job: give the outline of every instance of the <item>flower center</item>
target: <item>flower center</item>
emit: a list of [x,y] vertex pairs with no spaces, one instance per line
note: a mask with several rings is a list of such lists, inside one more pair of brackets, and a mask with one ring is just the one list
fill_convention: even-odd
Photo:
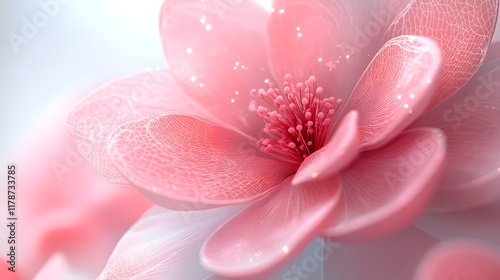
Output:
[[258,97],[265,101],[271,107],[258,106],[253,99],[249,106],[249,110],[257,114],[265,123],[263,131],[266,135],[257,142],[263,152],[269,154],[286,161],[300,163],[311,154],[322,147],[325,143],[329,128],[333,117],[343,100],[332,97],[321,98],[324,93],[323,88],[317,86],[317,79],[313,76],[303,83],[293,84],[291,74],[285,74],[283,85],[283,92],[269,84],[267,91],[263,89],[257,90],[253,89],[250,94]]

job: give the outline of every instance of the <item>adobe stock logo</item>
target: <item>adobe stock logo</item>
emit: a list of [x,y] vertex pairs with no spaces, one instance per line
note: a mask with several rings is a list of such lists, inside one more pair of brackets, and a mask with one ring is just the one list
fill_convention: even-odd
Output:
[[41,8],[32,14],[31,18],[25,17],[22,18],[22,25],[21,29],[19,33],[11,32],[7,33],[7,37],[15,53],[19,53],[21,45],[25,45],[29,43],[30,40],[36,37],[40,29],[44,28],[49,23],[50,19],[54,17],[59,13],[61,9],[61,5],[67,4],[71,0],[40,0],[37,5]]

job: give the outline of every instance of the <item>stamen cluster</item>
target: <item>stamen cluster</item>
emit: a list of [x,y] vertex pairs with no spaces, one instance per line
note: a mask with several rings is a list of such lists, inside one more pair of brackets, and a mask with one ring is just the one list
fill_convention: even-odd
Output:
[[[258,106],[253,99],[249,106],[249,110],[257,114],[265,123],[263,131],[269,137],[260,139],[257,143],[261,148],[264,153],[271,154],[283,160],[300,163],[316,150],[320,149],[325,143],[331,121],[343,100],[332,97],[321,98],[324,94],[323,88],[317,86],[317,79],[313,76],[303,83],[292,84],[292,76],[288,74],[284,76],[283,88],[283,92],[269,84],[267,91],[263,89],[257,90],[253,89],[250,94],[258,97],[270,105],[270,107]],[[275,110],[269,109],[274,107]]]

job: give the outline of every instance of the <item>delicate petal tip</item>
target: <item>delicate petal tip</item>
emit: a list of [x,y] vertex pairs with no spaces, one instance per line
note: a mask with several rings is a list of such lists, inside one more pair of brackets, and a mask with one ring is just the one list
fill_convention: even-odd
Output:
[[150,196],[157,197],[155,201],[165,207],[180,210],[192,210],[246,203],[259,199],[294,172],[298,165],[285,163],[261,157],[257,147],[247,149],[250,140],[233,131],[223,128],[196,116],[167,114],[125,124],[113,133],[109,143],[109,152],[114,164],[133,185]]
[[491,246],[474,240],[461,239],[445,241],[433,247],[425,256],[417,268],[415,275],[414,280],[431,280],[454,279],[476,279],[493,280],[500,279],[500,252],[492,249]]
[[107,151],[107,142],[112,132],[121,125],[127,122],[137,120],[161,113],[174,112],[195,114],[204,116],[203,111],[192,102],[189,97],[184,94],[177,84],[170,71],[161,69],[117,79],[99,87],[77,104],[70,112],[67,118],[67,125],[78,148],[85,159],[99,171],[109,182],[123,186],[129,186],[129,182],[122,176],[112,163]]
[[197,211],[171,211],[155,205],[143,215],[128,231],[119,242],[97,280],[114,279],[204,279],[211,274],[202,268],[198,261],[198,253],[205,239],[218,227],[241,210],[239,206]]
[[341,190],[338,178],[329,182],[322,182],[317,184],[295,186],[291,184],[291,176],[271,194],[264,199],[251,205],[219,228],[206,242],[201,251],[201,260],[204,267],[222,277],[250,279],[262,279],[298,255],[327,224],[338,219],[341,207],[339,203],[341,195]]
[[441,78],[438,82],[437,89],[427,109],[432,108],[453,94],[466,84],[482,63],[493,34],[496,24],[498,13],[498,0],[478,0],[465,2],[454,0],[437,1],[433,0],[418,0],[411,3],[394,21],[387,32],[386,39],[405,34],[427,37],[435,41],[439,46],[443,55],[443,73]]
[[393,233],[412,222],[425,208],[435,192],[441,177],[446,153],[446,143],[444,134],[439,129],[423,128],[405,131],[389,144],[379,149],[362,153],[358,160],[340,173],[343,189],[344,214],[340,221],[333,224],[322,233],[327,237],[334,241],[357,242],[372,239]]
[[324,180],[335,175],[342,169],[351,163],[359,153],[360,149],[360,144],[358,130],[358,111],[350,111],[344,118],[341,125],[338,127],[333,136],[324,147],[307,157],[299,168],[293,179],[292,184],[297,185],[309,182]]
[[359,129],[362,146],[362,150],[369,150],[381,147],[386,144],[401,132],[424,112],[430,100],[441,71],[441,54],[438,46],[431,40],[424,37],[414,36],[402,36],[391,39],[386,43],[375,57],[359,81],[353,93],[343,109],[343,114],[356,109],[359,113]]

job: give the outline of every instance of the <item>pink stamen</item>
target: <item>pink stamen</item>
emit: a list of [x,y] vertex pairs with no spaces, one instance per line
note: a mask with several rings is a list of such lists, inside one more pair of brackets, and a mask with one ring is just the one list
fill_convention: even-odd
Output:
[[282,94],[278,88],[273,88],[270,83],[267,91],[263,89],[255,90],[251,90],[250,94],[258,97],[265,101],[270,107],[276,108],[275,112],[264,106],[257,106],[255,101],[252,100],[249,106],[250,111],[257,114],[265,123],[263,131],[268,135],[268,138],[262,138],[257,142],[263,152],[273,155],[283,160],[300,163],[311,154],[322,147],[325,143],[331,121],[338,108],[342,104],[342,100],[331,97],[320,99],[324,92],[323,88],[317,86],[317,79],[313,76],[303,83],[293,84],[291,74],[284,75],[283,90]]

